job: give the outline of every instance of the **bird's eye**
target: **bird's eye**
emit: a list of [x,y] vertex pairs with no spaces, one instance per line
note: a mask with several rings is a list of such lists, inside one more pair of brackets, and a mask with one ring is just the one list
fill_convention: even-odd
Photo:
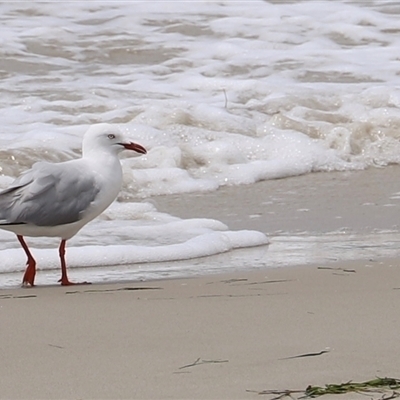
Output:
[[108,137],[110,140],[114,139],[117,137],[113,134],[109,134]]

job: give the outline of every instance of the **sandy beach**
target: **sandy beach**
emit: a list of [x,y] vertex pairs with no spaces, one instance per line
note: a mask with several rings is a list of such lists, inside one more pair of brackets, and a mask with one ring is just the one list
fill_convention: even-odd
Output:
[[[399,318],[400,288],[400,271],[397,258],[384,258],[377,252],[373,258],[354,261],[337,261],[305,266],[251,269],[192,278],[87,285],[64,288],[57,286],[40,286],[30,289],[13,288],[0,291],[1,330],[0,399],[269,399],[275,396],[257,394],[265,390],[304,389],[311,385],[371,380],[377,376],[399,378],[400,364]],[[324,233],[343,225],[359,232],[373,232],[374,228],[395,229],[398,204],[389,198],[400,188],[396,187],[398,167],[381,170],[334,173],[330,181],[320,174],[221,190],[218,194],[182,195],[179,201],[167,197],[154,199],[159,209],[184,217],[187,211],[192,216],[219,217],[235,229],[251,228],[271,232],[271,249],[274,244],[274,233],[304,230]],[[328,396],[323,398],[364,399],[366,395],[346,394],[340,397]],[[382,394],[369,394],[367,398],[382,399]],[[352,195],[346,196],[350,184]],[[295,212],[306,207],[308,212]]]
[[[356,261],[326,269],[315,266],[239,272],[227,275],[212,275],[200,278],[62,288],[58,287],[40,287],[29,290],[5,290],[0,293],[2,360],[0,370],[2,399],[245,399],[272,398],[252,392],[270,389],[304,389],[309,385],[368,380],[372,378],[398,375],[400,350],[398,309],[400,300],[400,271],[395,261],[386,260],[369,268]],[[341,397],[347,399],[365,398],[365,396],[348,394]],[[299,355],[321,353],[315,356],[292,358]],[[382,398],[378,394],[367,398]]]

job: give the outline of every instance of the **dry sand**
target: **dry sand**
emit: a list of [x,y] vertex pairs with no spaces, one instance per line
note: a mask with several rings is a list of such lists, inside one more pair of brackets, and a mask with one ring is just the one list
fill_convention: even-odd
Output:
[[[381,259],[378,253],[373,261],[336,262],[322,269],[320,265],[248,271],[186,279],[69,287],[39,287],[31,289],[7,289],[0,291],[0,399],[269,399],[274,396],[261,396],[254,392],[270,389],[304,389],[309,385],[369,380],[376,376],[400,378],[400,270],[397,259]],[[180,196],[180,203],[167,197],[155,199],[158,208],[182,216],[202,216],[225,220],[232,229],[259,229],[265,232],[300,231],[326,232],[346,226],[361,232],[377,229],[397,229],[398,205],[390,196],[400,190],[397,180],[400,168],[330,175],[330,181],[322,174],[263,183],[247,187],[222,189],[218,194]],[[338,399],[380,399],[382,394],[368,395],[346,394]],[[291,358],[295,356],[320,352],[314,356]],[[327,396],[327,400],[339,397]]]
[[[311,267],[284,268],[187,279],[64,288],[56,287],[4,290],[0,294],[1,329],[0,333],[1,353],[0,376],[1,398],[6,399],[243,399],[271,398],[247,390],[286,389],[304,389],[310,384],[316,385],[373,379],[376,375],[398,377],[400,369],[399,313],[400,297],[400,268],[387,266],[392,262],[387,261],[369,268],[359,263],[350,263],[330,269]],[[331,350],[318,356],[290,358],[299,355],[327,350]],[[344,395],[343,399],[366,398],[360,395]]]

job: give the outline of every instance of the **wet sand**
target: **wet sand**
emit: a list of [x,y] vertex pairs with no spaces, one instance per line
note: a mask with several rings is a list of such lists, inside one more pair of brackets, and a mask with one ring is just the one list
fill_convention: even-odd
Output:
[[316,173],[276,180],[262,181],[252,185],[221,187],[217,192],[205,193],[190,193],[161,196],[150,199],[156,206],[159,211],[164,211],[183,218],[210,218],[217,219],[227,224],[231,230],[248,229],[258,230],[271,235],[304,232],[320,234],[344,229],[360,233],[368,233],[380,230],[400,230],[400,165],[383,168],[371,168],[367,170],[342,172]]
[[[0,399],[267,399],[274,396],[260,396],[256,392],[271,389],[304,389],[309,385],[369,380],[377,376],[399,378],[400,330],[400,270],[397,258],[382,258],[378,250],[373,259],[336,262],[304,266],[240,271],[194,278],[69,287],[44,286],[31,289],[5,289],[0,291],[1,328]],[[266,182],[241,188],[224,188],[216,193],[162,197],[154,200],[159,210],[183,217],[207,217],[222,220],[232,229],[258,229],[273,235],[308,231],[316,235],[343,228],[362,233],[398,228],[398,201],[393,194],[400,191],[397,178],[400,168],[391,167],[386,169],[333,174],[329,180],[322,174]],[[345,394],[344,399],[364,399],[365,395]],[[383,394],[370,394],[368,398],[381,399]]]

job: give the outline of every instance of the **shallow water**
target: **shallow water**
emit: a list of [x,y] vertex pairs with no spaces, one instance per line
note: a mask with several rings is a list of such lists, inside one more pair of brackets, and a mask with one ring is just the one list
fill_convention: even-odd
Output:
[[[253,232],[235,234],[217,220],[179,220],[173,215],[160,212],[151,203],[152,196],[196,192],[211,192],[228,185],[251,185],[261,180],[292,177],[327,170],[326,181],[331,180],[331,171],[349,171],[400,163],[400,90],[400,62],[397,55],[400,39],[399,6],[392,2],[377,1],[338,1],[166,2],[72,2],[59,14],[59,5],[52,3],[0,3],[1,34],[0,59],[1,94],[0,101],[0,188],[5,187],[22,171],[41,159],[56,162],[79,157],[81,137],[89,125],[98,122],[114,123],[149,150],[147,156],[123,158],[124,186],[117,204],[102,217],[86,228],[70,242],[70,267],[98,265],[103,258],[102,249],[107,245],[116,265],[125,265],[136,261],[151,262],[147,254],[162,262],[216,254],[265,242],[265,237]],[[0,257],[3,271],[22,271],[24,259],[12,234],[0,232]],[[37,258],[46,271],[57,267],[56,241],[36,238],[32,247],[44,249]],[[190,263],[187,270],[197,274],[200,267]],[[125,212],[123,220],[117,215],[122,206]],[[143,258],[134,259],[139,246]],[[193,247],[192,240],[202,243]]]

